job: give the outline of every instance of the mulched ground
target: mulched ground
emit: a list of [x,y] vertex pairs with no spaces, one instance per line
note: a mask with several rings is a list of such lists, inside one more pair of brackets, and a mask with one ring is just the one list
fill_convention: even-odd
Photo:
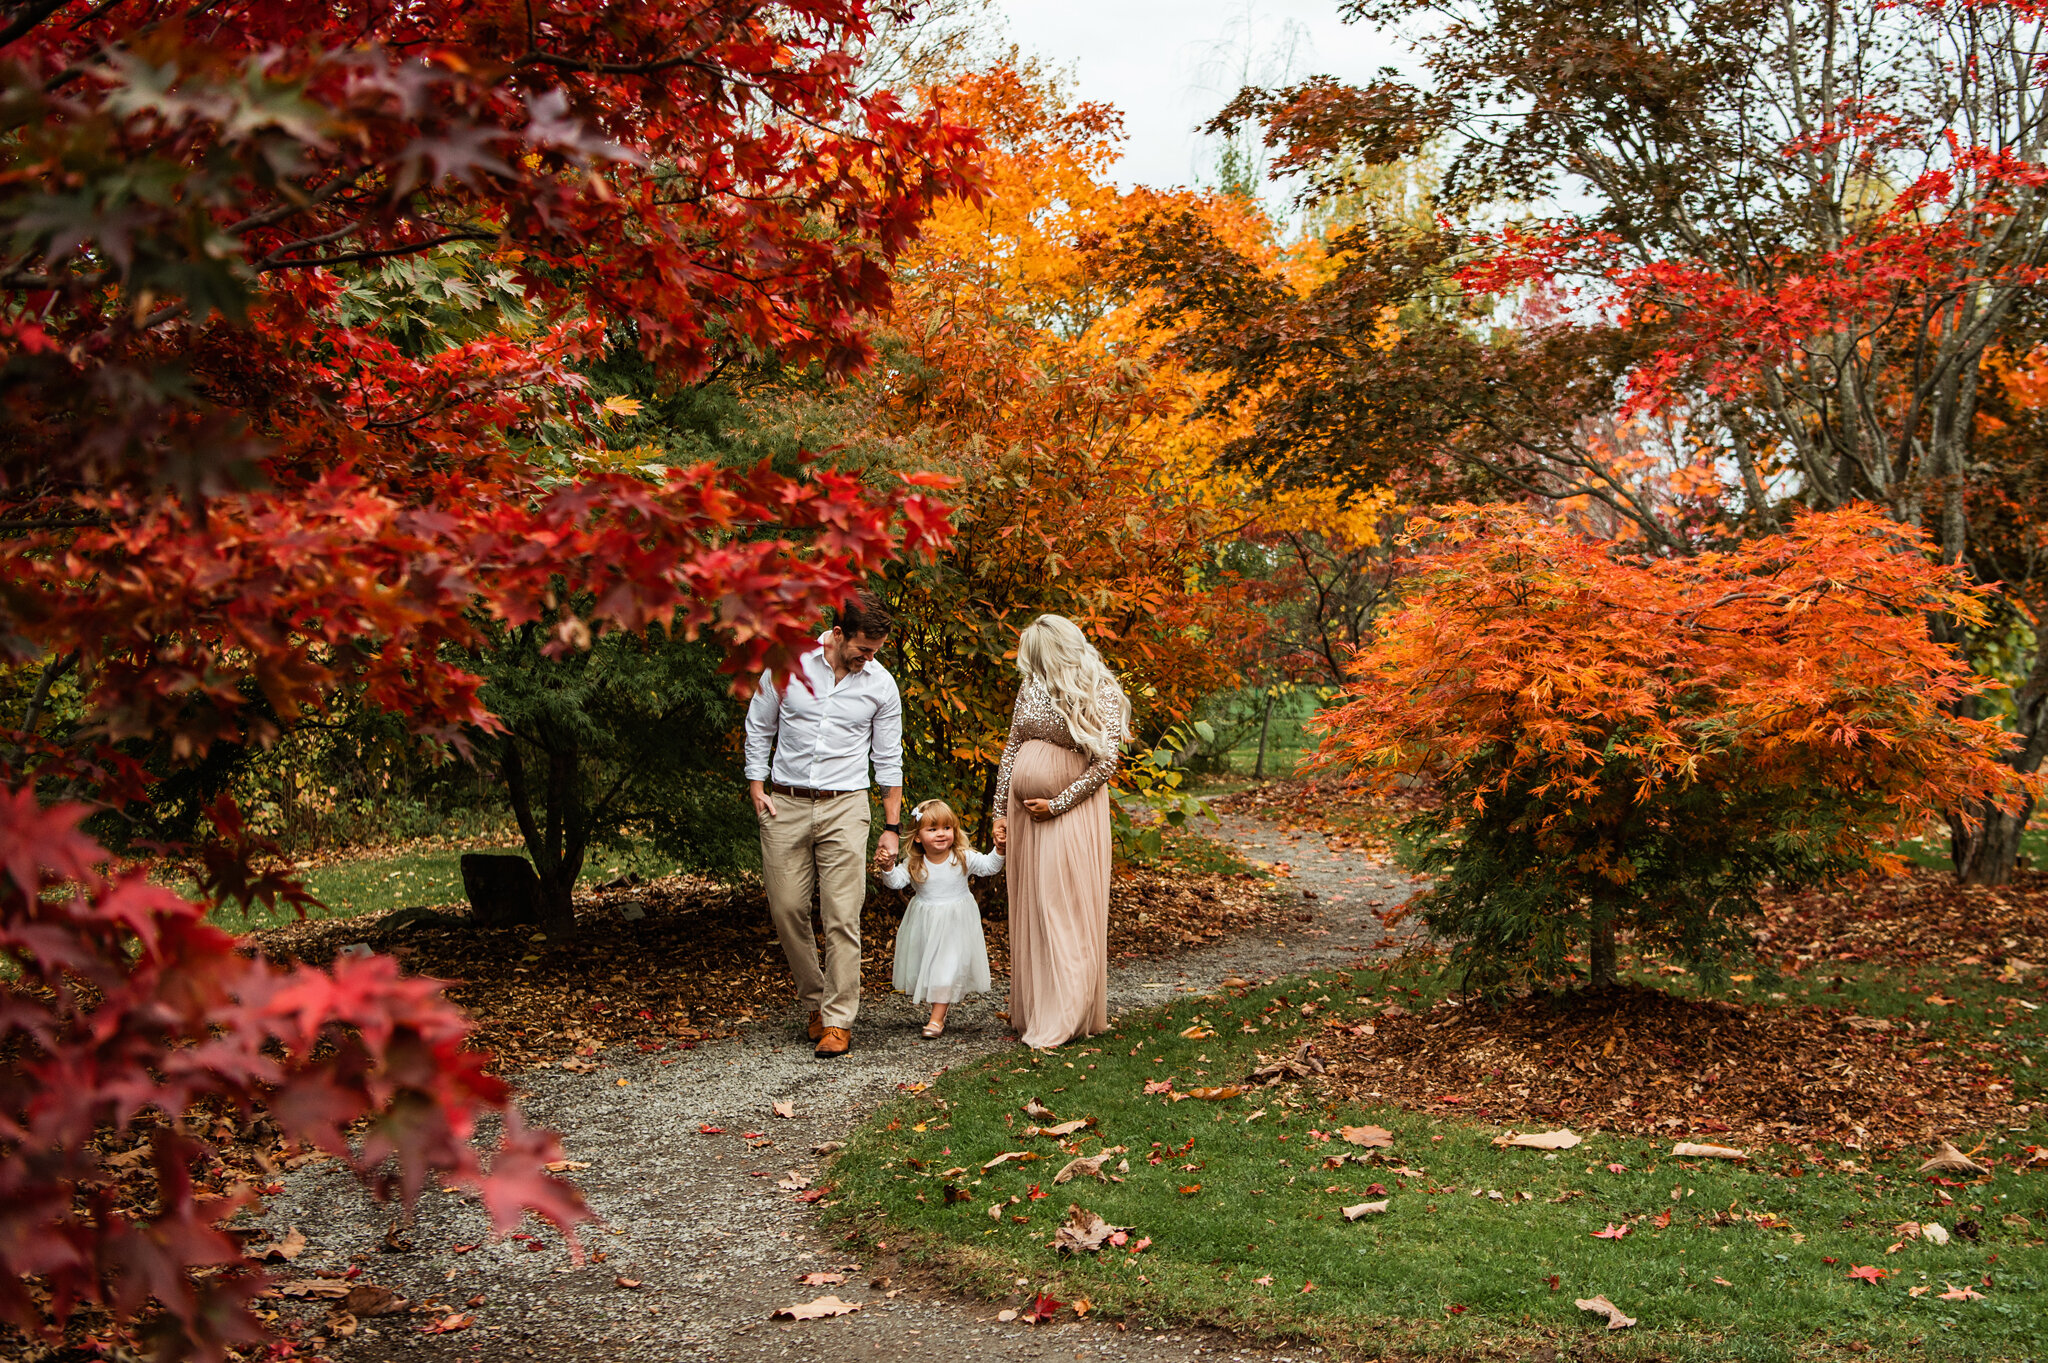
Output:
[[[271,957],[324,964],[356,942],[396,955],[411,971],[449,981],[448,996],[472,1014],[477,1044],[493,1052],[501,1069],[592,1054],[606,1045],[633,1043],[645,1051],[688,1047],[746,1024],[780,1016],[792,999],[787,970],[757,885],[730,886],[679,876],[579,896],[577,936],[555,943],[533,928],[479,929],[459,905],[422,917],[415,911],[295,924],[258,934],[257,941]],[[1270,923],[1292,922],[1300,911],[1282,904],[1250,873],[1201,873],[1167,867],[1119,876],[1112,887],[1109,947],[1120,958],[1175,953]],[[886,993],[905,896],[879,890],[870,895],[863,925],[863,988]],[[985,930],[994,973],[1008,973],[1007,924],[999,897],[984,894]],[[627,902],[641,904],[645,917],[628,921],[618,912]]]
[[1922,1024],[1856,1017],[1842,1008],[1757,1007],[1682,998],[1635,986],[1606,997],[1530,998],[1501,1005],[1448,1001],[1412,1015],[1395,1004],[1374,1018],[1366,1035],[1335,1025],[1318,1045],[1331,1069],[1321,1082],[1327,1098],[1470,1116],[1489,1122],[1533,1127],[1562,1125],[1730,1144],[1837,1142],[1854,1148],[1887,1149],[2023,1124],[2028,1114],[2014,1105],[1996,1042],[1966,1045],[1931,1039]]

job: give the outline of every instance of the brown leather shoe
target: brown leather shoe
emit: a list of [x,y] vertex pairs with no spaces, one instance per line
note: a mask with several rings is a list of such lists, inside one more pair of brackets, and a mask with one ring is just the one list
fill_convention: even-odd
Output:
[[813,1010],[809,1016],[807,1027],[807,1038],[814,1043],[819,1041],[824,1031],[822,1013],[818,1010]]
[[850,1033],[846,1028],[827,1027],[823,1029],[814,1054],[819,1058],[835,1058],[845,1055],[850,1048]]

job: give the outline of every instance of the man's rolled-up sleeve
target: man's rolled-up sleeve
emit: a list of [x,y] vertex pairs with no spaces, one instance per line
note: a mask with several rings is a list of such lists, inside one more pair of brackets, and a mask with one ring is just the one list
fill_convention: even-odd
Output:
[[902,712],[900,692],[891,678],[872,721],[871,746],[875,782],[883,788],[900,787],[903,782],[902,737]]
[[780,696],[769,674],[763,673],[747,709],[744,723],[745,739],[745,775],[748,780],[769,780],[771,773],[771,762],[780,719]]

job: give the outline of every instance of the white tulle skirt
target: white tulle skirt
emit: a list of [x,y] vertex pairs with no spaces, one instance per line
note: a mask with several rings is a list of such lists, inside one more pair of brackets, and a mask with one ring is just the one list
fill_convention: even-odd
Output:
[[921,1003],[955,1003],[970,994],[985,992],[991,988],[990,966],[977,903],[971,894],[963,893],[938,898],[922,893],[911,899],[897,935],[893,976],[894,987]]

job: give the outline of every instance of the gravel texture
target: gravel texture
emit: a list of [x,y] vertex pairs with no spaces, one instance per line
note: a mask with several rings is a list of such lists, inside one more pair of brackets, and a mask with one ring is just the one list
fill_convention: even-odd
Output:
[[[946,1069],[1010,1044],[993,1012],[1003,994],[954,1007],[945,1038],[927,1043],[916,1034],[923,1012],[900,995],[867,998],[847,1058],[819,1062],[801,1036],[799,1013],[664,1062],[618,1047],[592,1075],[538,1067],[519,1076],[527,1119],[562,1132],[568,1158],[590,1165],[573,1174],[600,1220],[583,1232],[586,1248],[605,1257],[576,1267],[557,1233],[531,1224],[534,1239],[491,1241],[483,1212],[469,1196],[429,1191],[400,1237],[411,1249],[382,1249],[393,1211],[369,1202],[346,1174],[314,1164],[293,1176],[268,1217],[274,1227],[297,1226],[310,1240],[295,1272],[362,1264],[361,1280],[394,1288],[416,1306],[434,1297],[459,1312],[481,1295],[470,1328],[433,1336],[420,1330],[435,1312],[369,1318],[326,1351],[345,1363],[406,1359],[724,1360],[1181,1359],[1199,1356],[1277,1361],[1321,1356],[1314,1347],[1257,1345],[1209,1330],[1120,1330],[1114,1322],[1066,1320],[1037,1328],[995,1321],[1002,1304],[967,1298],[886,1256],[855,1259],[779,1181],[822,1171],[815,1144],[842,1139],[904,1083],[928,1082]],[[1227,818],[1214,835],[1277,870],[1276,892],[1301,905],[1294,927],[1181,955],[1112,965],[1112,1015],[1163,1002],[1178,992],[1207,992],[1232,975],[1256,980],[1355,961],[1384,942],[1371,903],[1397,904],[1412,888],[1399,872],[1328,848],[1318,833],[1291,834],[1242,816]],[[769,1319],[774,1310],[829,1294],[863,1305],[852,1315],[794,1323]],[[797,1279],[809,1272],[846,1272],[843,1285],[803,1286]],[[775,1101],[793,1103],[793,1120],[773,1115]]]

